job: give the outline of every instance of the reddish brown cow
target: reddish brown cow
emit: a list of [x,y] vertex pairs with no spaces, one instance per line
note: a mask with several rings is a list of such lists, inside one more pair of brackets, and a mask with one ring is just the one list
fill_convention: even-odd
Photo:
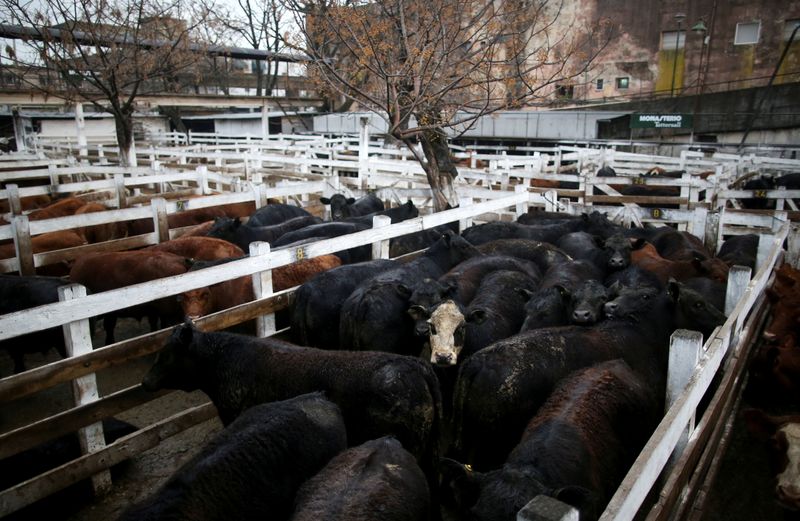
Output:
[[[217,217],[224,217],[226,214],[224,210],[219,207],[210,207],[204,208],[194,209],[168,214],[167,218],[170,229],[196,225],[204,223]],[[154,232],[153,219],[140,219],[128,222],[128,234],[131,236]]]
[[797,511],[800,507],[800,415],[771,416],[758,409],[745,409],[743,415],[748,431],[756,437],[768,442],[767,447],[773,472],[775,473],[775,492],[778,502],[789,510]]
[[87,204],[85,200],[74,197],[66,197],[38,210],[35,210],[28,215],[29,220],[33,221],[61,217],[70,215],[74,215],[79,208]]
[[[135,284],[185,273],[192,263],[184,257],[167,252],[144,250],[134,251],[92,253],[77,259],[70,272],[70,279],[87,287],[89,293],[96,293],[124,287]],[[150,323],[151,330],[156,330],[159,318],[162,326],[180,321],[182,316],[176,297],[168,297],[153,302],[117,311],[104,317],[104,327],[106,331],[106,343],[114,343],[114,329],[117,317],[133,317],[139,319],[146,315]]]
[[185,236],[151,246],[145,249],[147,250],[168,252],[188,258],[207,261],[229,258],[241,257],[245,255],[243,251],[237,246],[224,240],[210,237],[194,236]]
[[186,237],[203,236],[207,236],[208,232],[213,226],[215,222],[213,219],[178,232],[176,234],[173,238]]
[[[247,276],[183,293],[179,299],[185,315],[194,318],[225,309],[254,300],[251,277]],[[277,268],[272,271],[273,283],[273,291],[281,291],[302,284],[318,273],[341,265],[341,260],[334,255],[324,255],[319,257],[301,260],[289,265]]]
[[[59,231],[46,233],[32,237],[31,242],[33,253],[39,253],[57,250],[79,246],[86,244],[85,238],[74,231],[68,230]],[[40,267],[35,270],[38,275],[55,276],[63,276],[69,274],[69,265],[65,262],[58,263]],[[0,258],[4,259],[8,258],[12,258],[16,256],[15,244],[0,244]]]
[[681,281],[694,277],[706,276],[712,279],[722,282],[727,282],[728,265],[718,259],[713,258],[704,260],[696,259],[689,261],[675,261],[667,259],[661,256],[653,245],[645,242],[640,248],[631,252],[631,264],[646,270],[657,276],[662,284],[666,285],[670,278]]
[[[93,244],[126,237],[127,233],[127,225],[123,222],[116,222],[78,228],[76,231],[85,237],[88,242]],[[75,211],[75,215],[96,212],[102,212],[108,210],[105,206],[99,203],[89,202]]]
[[[51,196],[44,194],[41,195],[27,196],[20,198],[21,208],[23,211],[27,211],[45,207],[52,202]],[[8,213],[10,210],[10,205],[8,199],[0,201],[0,213]]]
[[242,218],[248,217],[256,211],[255,203],[252,200],[247,202],[234,203],[218,206],[225,214],[229,218]]
[[800,295],[797,290],[800,286],[800,271],[793,268],[788,264],[783,264],[776,272],[776,277],[772,287],[767,289],[766,294],[773,307],[771,321],[764,330],[763,337],[772,343],[781,342],[786,335],[800,333]]

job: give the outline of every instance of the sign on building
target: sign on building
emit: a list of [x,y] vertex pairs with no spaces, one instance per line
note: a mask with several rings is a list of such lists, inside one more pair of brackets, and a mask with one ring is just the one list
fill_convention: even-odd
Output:
[[645,113],[636,113],[631,115],[630,124],[630,128],[692,128],[693,124],[693,119],[691,114],[667,114]]

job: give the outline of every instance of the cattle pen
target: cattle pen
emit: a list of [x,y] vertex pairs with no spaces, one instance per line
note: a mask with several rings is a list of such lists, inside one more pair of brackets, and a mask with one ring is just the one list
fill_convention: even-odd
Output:
[[[62,325],[70,357],[0,379],[0,402],[5,405],[65,383],[73,387],[74,407],[4,429],[0,437],[0,460],[62,435],[80,430],[84,455],[0,492],[0,516],[8,515],[75,482],[91,477],[96,490],[107,491],[112,485],[108,468],[155,447],[165,439],[217,415],[210,401],[166,417],[106,445],[99,421],[159,398],[136,385],[100,397],[94,374],[124,365],[158,352],[169,334],[168,328],[94,349],[89,319],[117,310],[240,277],[253,277],[255,301],[197,319],[196,326],[205,331],[220,330],[255,318],[260,336],[276,334],[274,314],[290,306],[294,289],[272,292],[271,270],[301,260],[369,244],[374,258],[389,258],[389,239],[455,222],[461,230],[476,222],[513,219],[534,207],[573,214],[600,209],[626,225],[670,223],[715,247],[726,236],[748,233],[760,234],[756,273],[744,268],[731,269],[726,300],[727,321],[705,340],[690,332],[675,331],[671,346],[667,412],[603,514],[602,520],[689,518],[702,508],[704,482],[719,469],[716,454],[737,404],[750,347],[769,310],[764,294],[775,268],[785,261],[797,265],[800,240],[792,223],[800,190],[742,190],[737,182],[753,169],[800,173],[800,160],[723,156],[708,158],[690,151],[674,158],[585,149],[536,150],[525,156],[464,153],[459,208],[433,213],[429,211],[430,197],[420,166],[410,160],[408,152],[340,140],[249,142],[140,149],[142,167],[126,168],[109,165],[109,150],[100,146],[86,159],[25,158],[0,164],[5,185],[0,197],[9,201],[11,223],[0,227],[0,238],[14,241],[17,256],[0,261],[1,270],[32,274],[37,267],[72,260],[88,252],[125,250],[155,244],[180,234],[181,230],[169,227],[167,216],[190,210],[244,202],[258,208],[277,200],[312,208],[321,196],[343,191],[359,194],[371,190],[390,203],[413,198],[423,210],[422,216],[395,224],[376,217],[372,229],[287,249],[271,249],[267,243],[252,244],[249,257],[194,272],[91,295],[77,284],[60,291],[61,302],[0,316],[0,340]],[[31,237],[77,227],[143,219],[153,222],[151,233],[56,251],[33,253]],[[21,211],[20,198],[39,194],[83,194],[108,206],[108,211],[31,222]],[[627,185],[671,186],[671,195],[623,196],[620,188]],[[775,211],[748,211],[738,202],[746,198],[774,201]],[[643,177],[638,174],[653,167],[683,172],[676,178]],[[611,165],[618,174],[614,177],[597,177],[596,170]],[[701,415],[696,414],[704,395],[708,401]],[[23,187],[23,181],[38,180],[39,184]],[[575,183],[567,187],[547,184]]]

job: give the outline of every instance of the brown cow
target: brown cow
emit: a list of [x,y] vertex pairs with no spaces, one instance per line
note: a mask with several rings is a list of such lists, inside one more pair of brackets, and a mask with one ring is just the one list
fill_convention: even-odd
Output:
[[781,342],[787,334],[800,333],[800,296],[797,291],[800,286],[800,271],[793,268],[788,264],[783,264],[776,272],[775,281],[772,286],[766,290],[766,294],[773,307],[772,312],[772,317],[763,334],[764,338],[772,343]]
[[[78,228],[76,231],[84,236],[88,242],[93,244],[126,237],[127,235],[127,225],[123,222],[116,222]],[[107,211],[107,209],[104,205],[94,202],[89,202],[76,210],[75,215],[81,215],[87,213]]]
[[703,259],[696,258],[690,261],[675,261],[667,259],[661,256],[653,245],[649,243],[642,243],[639,248],[631,252],[631,264],[646,270],[656,275],[662,284],[666,285],[670,278],[681,281],[694,277],[706,276],[714,280],[726,283],[729,267],[723,262],[717,258]]
[[88,203],[85,200],[74,197],[66,197],[38,210],[35,210],[28,215],[28,219],[32,221],[54,218],[72,215],[81,207]]
[[[184,314],[192,318],[196,318],[241,304],[252,301],[254,297],[251,277],[245,276],[203,288],[200,288],[183,293],[179,298]],[[300,285],[319,273],[341,265],[341,260],[334,255],[324,255],[322,256],[303,260],[272,270],[273,284],[273,291],[279,291]]]
[[[63,249],[80,246],[87,243],[85,238],[81,235],[71,230],[58,231],[46,233],[32,237],[31,242],[33,253],[39,253]],[[58,263],[39,267],[35,270],[38,275],[55,276],[63,276],[69,274],[69,265],[65,262]],[[0,245],[0,258],[4,259],[16,257],[16,251],[14,243]]]
[[237,246],[224,240],[210,237],[196,236],[185,236],[148,247],[146,250],[161,251],[169,252],[178,255],[196,260],[209,261],[228,258],[242,257],[246,254]]
[[[167,218],[168,224],[170,229],[179,228],[201,224],[213,219],[226,216],[225,211],[219,207],[209,207],[187,210],[168,214]],[[128,222],[128,234],[131,236],[154,232],[153,219],[139,219]]]
[[[42,208],[46,206],[52,202],[51,196],[44,194],[41,195],[26,196],[20,198],[21,210],[26,211]],[[10,204],[8,200],[0,200],[0,213],[8,213],[10,210]]]
[[176,232],[173,238],[187,237],[206,236],[208,235],[208,233],[215,223],[214,219],[200,224],[190,227],[184,229]]
[[[143,250],[134,251],[91,253],[76,259],[70,273],[70,280],[85,285],[90,293],[97,293],[157,279],[185,273],[191,265],[190,261],[184,257],[167,252]],[[162,326],[181,321],[182,315],[176,297],[168,297],[148,303],[120,310],[104,316],[104,324],[107,344],[114,342],[114,328],[118,317],[132,317],[140,320],[145,315],[148,319],[152,330],[156,330],[160,318]]]
[[771,466],[775,476],[775,494],[780,505],[795,512],[800,508],[800,415],[771,416],[758,409],[745,409],[742,414],[749,432],[756,437],[764,441],[768,441],[768,448]]

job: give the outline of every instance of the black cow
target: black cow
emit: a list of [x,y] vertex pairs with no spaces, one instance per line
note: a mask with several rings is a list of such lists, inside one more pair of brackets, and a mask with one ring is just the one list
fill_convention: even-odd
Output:
[[351,521],[428,521],[430,508],[430,495],[424,475],[411,454],[407,452],[395,438],[383,437],[346,450],[335,457],[319,473],[304,484],[297,493],[295,511],[290,521],[346,520]]
[[480,253],[463,238],[449,232],[444,235],[421,256],[395,269],[384,272],[358,287],[342,305],[340,320],[340,347],[344,349],[367,350],[379,350],[417,356],[421,346],[413,333],[414,326],[407,312],[409,308],[409,299],[416,285],[427,278],[438,278],[447,270],[467,259]]
[[599,177],[616,177],[616,172],[612,167],[608,166],[603,166],[596,172],[596,176]]
[[[310,238],[318,240],[336,237],[364,230],[370,228],[371,226],[359,223],[339,222],[323,222],[323,223],[307,226],[301,229],[289,232],[282,236],[271,245],[277,249],[293,245],[306,244]],[[371,246],[368,244],[335,253],[345,262],[362,262],[370,260],[371,256]]]
[[571,291],[575,290],[587,280],[603,280],[605,273],[590,262],[582,259],[558,264],[553,266],[543,275],[540,286],[541,288],[545,288],[557,286],[562,286]]
[[384,210],[360,216],[348,217],[343,222],[353,222],[363,224],[369,227],[373,226],[373,217],[378,216],[386,216],[390,217],[392,223],[397,223],[419,216],[419,211],[412,201],[408,200],[405,204]]
[[587,260],[604,272],[614,271],[623,269],[630,265],[632,245],[629,239],[620,233],[616,233],[604,239],[593,236],[585,232],[573,232],[562,237],[555,245],[575,260]]
[[748,267],[755,273],[759,240],[759,236],[755,234],[742,234],[733,236],[725,240],[720,247],[716,257],[723,261],[729,266],[738,265]]
[[[2,274],[0,278],[0,314],[5,314],[59,301],[58,288],[71,284],[61,278],[38,276],[19,276]],[[0,349],[5,349],[11,357],[14,364],[14,373],[19,373],[25,371],[24,354],[38,352],[44,353],[54,347],[62,357],[66,357],[63,332],[61,327],[55,327],[0,341]]]
[[[767,190],[771,190],[777,187],[775,181],[772,177],[761,175],[761,176],[750,178],[742,186],[742,190],[751,190],[756,195]],[[775,200],[757,196],[744,198],[740,200],[742,207],[749,209],[775,209]]]
[[418,358],[375,352],[330,351],[298,346],[270,338],[258,338],[222,332],[201,332],[188,322],[175,329],[141,384],[148,390],[167,388],[189,391],[200,389],[211,398],[224,424],[228,425],[247,408],[260,403],[285,399],[309,392],[322,391],[340,407],[347,426],[347,441],[353,445],[385,435],[393,435],[429,469],[435,456],[441,403],[438,384],[430,366]]
[[246,225],[255,227],[275,225],[296,217],[307,216],[312,215],[302,208],[297,206],[279,203],[273,203],[260,208],[249,217]]
[[334,194],[330,198],[324,197],[320,197],[320,202],[325,205],[330,205],[331,219],[337,221],[350,217],[360,216],[384,210],[384,204],[378,197],[371,193],[356,200],[355,198],[348,198],[340,194]]
[[515,222],[495,221],[469,227],[462,232],[462,236],[471,243],[476,246],[499,239],[526,239],[555,244],[558,239],[568,233],[584,230],[588,224],[582,220],[571,220],[564,222],[560,222],[556,224],[526,225]]
[[574,215],[561,212],[555,212],[545,211],[535,207],[530,207],[526,213],[519,216],[516,221],[522,224],[545,224],[549,223],[562,222],[570,220],[580,219],[582,215]]
[[569,324],[569,319],[568,310],[566,305],[569,299],[569,293],[567,289],[559,285],[555,285],[532,292],[528,293],[528,299],[525,305],[525,318],[519,332],[548,327],[561,326]]
[[688,232],[675,230],[674,228],[666,226],[659,228],[650,241],[661,256],[667,259],[675,261],[692,261],[696,259],[703,260],[709,259],[713,257],[712,253],[707,249],[702,240]]
[[393,238],[390,241],[390,257],[394,258],[414,252],[420,251],[428,247],[438,240],[448,230],[456,234],[458,233],[458,223],[454,222],[432,228]]
[[521,439],[500,469],[481,474],[449,460],[444,467],[450,475],[448,482],[455,490],[454,497],[463,510],[469,510],[469,518],[484,521],[515,520],[517,512],[536,496],[542,494],[552,496],[577,508],[582,521],[597,520],[655,427],[659,416],[657,401],[647,381],[637,374],[622,360],[613,360],[577,371],[561,382],[527,426]]
[[487,255],[504,255],[524,259],[534,262],[539,268],[543,274],[553,265],[562,263],[571,260],[568,254],[553,245],[549,243],[528,240],[526,239],[500,239],[479,245],[477,249]]
[[306,394],[282,401],[254,406],[243,412],[193,458],[179,469],[154,495],[127,510],[119,519],[125,521],[149,519],[236,520],[286,519],[292,512],[294,498],[299,487],[347,446],[347,438],[342,415],[337,406],[323,397],[321,393]]
[[[605,304],[604,309],[607,319],[594,327],[571,326],[534,329],[497,342],[473,355],[462,363],[456,383],[454,401],[454,444],[458,455],[482,469],[496,467],[503,462],[510,449],[518,440],[525,423],[535,412],[559,380],[572,371],[606,360],[622,358],[635,370],[644,376],[654,389],[664,390],[669,337],[676,327],[704,330],[710,321],[718,319],[717,315],[695,306],[694,293],[676,282],[669,295],[650,288],[623,291],[617,299]],[[693,309],[700,312],[692,316]]]
[[631,288],[648,287],[652,287],[658,289],[663,289],[663,285],[656,274],[650,271],[641,268],[638,266],[632,265],[619,271],[613,272],[606,277],[604,283],[608,288],[623,287]]
[[285,233],[303,228],[310,225],[321,223],[321,219],[310,215],[291,218],[281,223],[267,226],[261,226],[243,225],[239,218],[218,217],[208,232],[206,236],[222,239],[237,245],[245,252],[249,251],[250,243],[258,241],[273,243]]
[[430,345],[430,360],[432,364],[447,366],[452,365],[494,342],[517,333],[524,319],[524,304],[527,294],[536,287],[537,281],[527,274],[518,271],[498,270],[487,275],[482,281],[474,297],[468,305],[460,305],[452,300],[447,300],[435,308],[426,323],[428,327],[427,335]]
[[358,285],[377,274],[400,266],[396,261],[380,259],[337,267],[319,274],[299,287],[295,292],[295,298],[290,308],[291,340],[298,345],[311,346],[326,349],[339,349],[339,329],[340,313],[343,302],[349,297]]

